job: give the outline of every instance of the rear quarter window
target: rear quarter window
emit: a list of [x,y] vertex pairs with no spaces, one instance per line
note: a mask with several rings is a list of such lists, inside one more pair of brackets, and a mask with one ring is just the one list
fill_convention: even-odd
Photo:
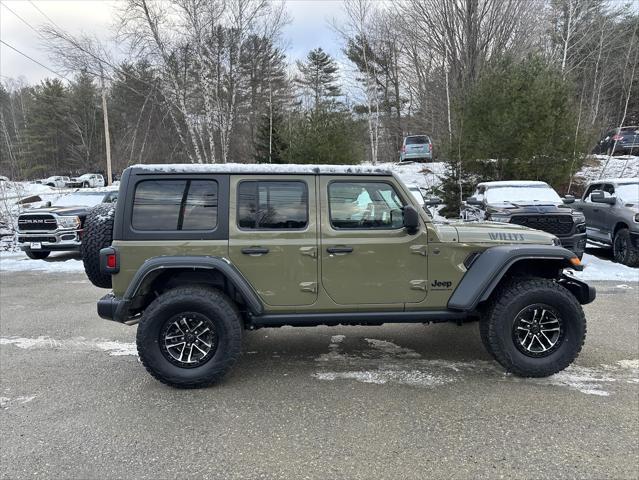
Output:
[[140,231],[209,231],[215,229],[217,225],[218,209],[218,186],[216,181],[210,180],[181,180],[159,179],[157,180],[144,180],[138,183],[135,190],[131,223],[133,229]]

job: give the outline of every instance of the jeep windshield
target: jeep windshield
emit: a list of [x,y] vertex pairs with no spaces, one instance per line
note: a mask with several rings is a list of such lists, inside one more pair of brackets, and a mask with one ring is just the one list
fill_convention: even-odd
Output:
[[639,183],[630,183],[626,184],[621,184],[616,186],[616,195],[626,202],[635,203],[639,203]]
[[492,187],[487,189],[485,196],[487,203],[492,204],[508,203],[515,204],[561,204],[562,201],[558,194],[552,188],[547,185],[524,185],[518,186],[510,185],[501,187]]
[[99,204],[103,202],[103,198],[105,197],[105,193],[83,193],[73,194],[67,195],[56,200],[57,201],[52,202],[53,206],[59,207],[78,206],[84,206],[91,207]]

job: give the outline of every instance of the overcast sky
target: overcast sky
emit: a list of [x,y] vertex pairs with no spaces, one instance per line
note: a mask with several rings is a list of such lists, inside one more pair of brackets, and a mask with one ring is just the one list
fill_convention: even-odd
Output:
[[[56,66],[48,56],[42,45],[42,39],[27,24],[35,28],[48,21],[45,15],[58,25],[72,33],[86,32],[105,40],[110,40],[117,1],[106,0],[5,0],[0,0],[0,39],[8,44],[53,70],[57,70]],[[341,2],[337,0],[286,0],[287,9],[292,20],[284,32],[284,41],[289,61],[304,57],[309,50],[320,46],[335,57],[341,57],[339,41],[336,34],[330,27],[330,20],[342,18]],[[14,51],[5,44],[0,44],[0,79],[24,77],[28,83],[35,83],[46,77],[56,77],[52,72]]]

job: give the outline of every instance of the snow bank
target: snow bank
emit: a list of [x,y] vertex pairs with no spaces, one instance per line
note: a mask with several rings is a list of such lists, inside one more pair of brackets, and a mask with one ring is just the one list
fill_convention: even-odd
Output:
[[605,155],[592,155],[586,162],[582,169],[575,174],[575,179],[580,183],[587,183],[602,178],[630,178],[639,176],[639,156],[632,156],[628,155],[613,157],[608,161],[609,157]]
[[582,262],[585,266],[583,272],[575,272],[575,277],[588,281],[606,281],[615,280],[627,282],[639,282],[639,269],[630,267],[620,264],[586,253],[583,257]]
[[72,273],[85,272],[82,261],[72,256],[68,253],[52,254],[45,260],[34,260],[30,259],[22,252],[6,253],[8,252],[0,252],[0,272],[4,273],[9,272],[36,271],[43,271],[49,273]]

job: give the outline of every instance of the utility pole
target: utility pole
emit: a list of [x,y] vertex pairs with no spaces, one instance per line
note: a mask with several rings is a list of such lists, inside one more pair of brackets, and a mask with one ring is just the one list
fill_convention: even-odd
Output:
[[107,185],[112,185],[112,167],[111,158],[110,139],[108,118],[108,114],[106,94],[106,90],[103,72],[101,70],[101,91],[103,112],[104,124],[104,131],[106,152],[107,172],[107,177],[106,181]]

